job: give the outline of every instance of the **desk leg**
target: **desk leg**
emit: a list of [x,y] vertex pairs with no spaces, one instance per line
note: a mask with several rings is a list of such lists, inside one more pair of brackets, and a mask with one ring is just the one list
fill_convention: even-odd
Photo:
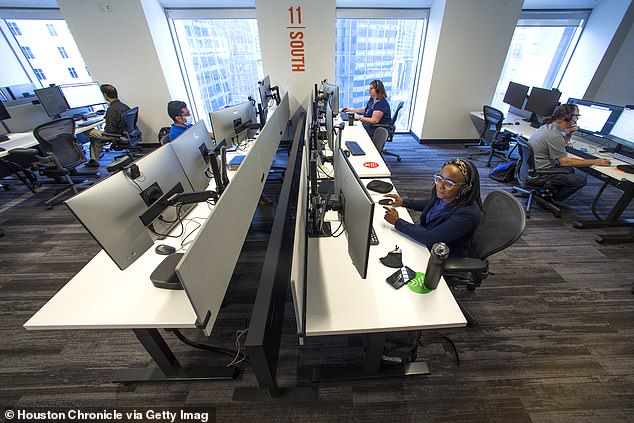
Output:
[[211,366],[191,368],[182,368],[177,359],[157,329],[134,329],[133,331],[141,343],[157,365],[157,368],[121,369],[113,380],[114,383],[121,383],[125,384],[139,382],[174,381],[217,380],[232,380],[237,376],[238,368],[219,366]]
[[620,219],[621,214],[624,212],[634,197],[634,183],[628,183],[624,188],[622,195],[609,213],[606,219],[600,220],[578,221],[574,222],[573,227],[580,229],[586,229],[607,227],[634,226],[634,219]]
[[366,363],[365,367],[358,366],[344,367],[317,367],[313,369],[313,382],[324,381],[351,380],[362,379],[392,377],[415,375],[426,375],[430,374],[427,364],[423,362],[414,362],[403,365],[382,365],[382,357],[383,347],[388,333],[372,333],[367,335],[368,344],[366,351]]

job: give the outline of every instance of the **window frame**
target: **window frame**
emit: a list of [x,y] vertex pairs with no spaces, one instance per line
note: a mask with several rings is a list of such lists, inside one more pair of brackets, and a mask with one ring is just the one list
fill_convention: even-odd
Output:
[[419,41],[417,62],[412,89],[408,119],[408,126],[405,131],[396,131],[396,133],[409,133],[411,130],[414,113],[422,68],[423,56],[425,49],[429,21],[430,9],[425,7],[397,8],[365,8],[343,7],[336,7],[336,19],[401,19],[424,20],[423,31]]

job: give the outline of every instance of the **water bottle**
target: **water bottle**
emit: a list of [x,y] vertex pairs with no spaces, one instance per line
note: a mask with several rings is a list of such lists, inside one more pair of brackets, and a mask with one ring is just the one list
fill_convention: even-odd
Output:
[[441,242],[433,245],[430,252],[431,254],[424,277],[424,284],[426,288],[432,290],[436,289],[444,270],[444,263],[449,255],[449,248],[446,244]]
[[350,112],[349,111],[348,116],[349,126],[354,126],[354,122],[355,118],[354,117],[354,113]]

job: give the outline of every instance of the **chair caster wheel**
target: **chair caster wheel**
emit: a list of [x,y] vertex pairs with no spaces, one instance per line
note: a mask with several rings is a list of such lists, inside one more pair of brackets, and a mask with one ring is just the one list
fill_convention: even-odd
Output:
[[557,218],[561,218],[561,213],[556,213],[553,215]]
[[397,162],[401,162],[401,158],[399,158],[401,157],[397,158]]
[[515,194],[515,193],[519,192],[515,189],[511,189],[511,193]]
[[52,205],[48,205],[47,207],[46,205],[46,210],[52,210],[53,208],[53,206]]
[[466,287],[468,291],[474,292],[476,290],[476,286],[472,285],[467,285],[467,287]]

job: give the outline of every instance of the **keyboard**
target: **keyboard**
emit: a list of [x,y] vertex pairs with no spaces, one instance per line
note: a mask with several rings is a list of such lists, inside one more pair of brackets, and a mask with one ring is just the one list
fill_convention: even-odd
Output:
[[613,155],[614,159],[620,160],[630,165],[634,165],[634,157],[629,157],[631,156],[621,153],[616,153]]
[[95,123],[100,121],[103,120],[103,117],[99,116],[99,117],[86,120],[87,121],[83,121],[83,120],[76,123],[76,126],[79,127],[83,127],[95,124]]
[[596,159],[596,156],[593,155],[584,151],[579,150],[574,148],[570,146],[566,146],[565,149],[567,152],[575,155],[584,159]]
[[371,229],[370,240],[370,245],[377,245],[379,244],[379,240],[375,232],[374,228]]
[[354,141],[346,141],[345,144],[347,148],[353,156],[365,155],[365,154],[364,150],[360,147],[358,143]]

